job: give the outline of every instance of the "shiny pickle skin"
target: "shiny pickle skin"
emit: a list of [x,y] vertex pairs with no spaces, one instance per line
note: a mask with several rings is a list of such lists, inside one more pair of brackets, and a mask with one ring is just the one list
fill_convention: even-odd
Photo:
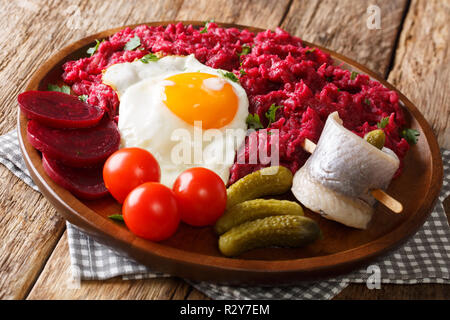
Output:
[[237,256],[246,251],[257,248],[262,248],[271,246],[292,247],[297,247],[309,244],[321,237],[321,232],[317,223],[313,220],[303,216],[283,215],[281,216],[272,216],[243,223],[238,226],[233,228],[224,234],[219,239],[219,250],[226,256],[230,257]]
[[219,235],[226,232],[232,228],[245,222],[263,218],[270,216],[281,215],[296,215],[303,216],[303,209],[300,204],[292,201],[269,199],[257,199],[253,200],[250,200],[239,203],[227,210],[218,220],[215,225],[215,232]]
[[381,150],[384,146],[385,142],[385,135],[384,131],[380,129],[376,129],[369,132],[364,136],[364,140],[365,140],[377,148]]
[[256,171],[241,178],[227,189],[227,209],[228,209],[239,203],[269,195],[278,195],[289,191],[292,185],[293,176],[291,171],[285,167],[281,166],[272,166]]

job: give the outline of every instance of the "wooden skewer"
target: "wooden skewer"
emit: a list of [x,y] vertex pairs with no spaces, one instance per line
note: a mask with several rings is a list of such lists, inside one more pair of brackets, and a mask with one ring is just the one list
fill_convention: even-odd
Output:
[[302,145],[303,149],[309,153],[313,153],[316,147],[316,144],[310,140],[306,138],[305,138]]
[[[370,190],[371,195],[380,202],[388,208],[395,213],[400,213],[403,211],[403,207],[401,203],[392,197],[382,190],[380,189],[372,189],[374,190]],[[310,140],[306,138],[305,139],[302,145],[303,149],[309,153],[313,153],[316,147],[316,144]]]
[[403,211],[403,207],[401,203],[382,190],[380,189],[372,189],[374,190],[370,190],[371,195],[376,199],[383,204],[388,208],[395,213],[400,213]]

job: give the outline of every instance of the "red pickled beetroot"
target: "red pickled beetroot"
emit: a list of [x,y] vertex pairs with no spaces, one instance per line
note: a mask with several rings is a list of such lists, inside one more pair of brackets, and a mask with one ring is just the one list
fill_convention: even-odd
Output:
[[82,129],[58,129],[47,127],[34,120],[28,121],[27,133],[28,139],[34,147],[49,157],[62,162],[63,164],[74,167],[81,167],[94,166],[103,162],[114,152],[118,149],[120,141],[120,135],[116,123],[108,119],[103,119],[97,127]]
[[42,161],[44,170],[50,178],[58,184],[78,197],[83,199],[90,200],[97,199],[106,196],[108,192],[104,184],[102,174],[102,167],[86,168],[74,168],[66,166],[57,161],[50,158],[45,154],[43,154]]
[[104,110],[81,101],[75,96],[60,92],[50,91],[29,91],[19,94],[18,101],[21,111],[30,119],[36,120],[45,125],[56,128],[82,128],[91,127],[97,125],[104,115]]
[[[275,112],[275,120],[270,123],[270,129],[279,129],[280,164],[286,166],[294,172],[303,165],[309,156],[301,147],[305,137],[317,142],[327,117],[331,112],[338,111],[346,128],[361,136],[374,128],[381,119],[391,116],[390,125],[383,129],[386,135],[386,146],[394,151],[402,162],[396,176],[401,172],[405,155],[410,145],[398,134],[406,123],[397,93],[372,80],[366,75],[353,73],[335,64],[331,56],[319,49],[310,48],[304,45],[301,40],[278,28],[274,31],[269,30],[256,33],[234,28],[221,28],[215,23],[208,23],[207,33],[181,23],[175,25],[170,23],[167,27],[142,25],[133,29],[126,28],[118,32],[102,43],[95,54],[91,57],[66,62],[63,66],[64,72],[62,77],[66,84],[70,84],[75,93],[89,95],[89,103],[105,108],[112,117],[117,115],[119,100],[113,89],[102,83],[102,70],[116,63],[131,62],[150,52],[161,52],[165,55],[186,55],[193,54],[202,63],[210,67],[230,71],[237,75],[248,96],[249,104],[249,112],[258,114],[263,126],[269,126],[269,120],[265,115],[273,104],[284,107]],[[241,163],[235,162],[230,171],[230,184],[244,176],[267,165],[258,160],[257,164]],[[130,51],[123,50],[125,44],[136,35],[141,39],[141,48]],[[240,152],[248,159],[250,148],[247,140]],[[272,138],[265,144],[258,144],[257,154],[260,146],[270,150]],[[245,46],[251,48],[249,54],[241,54]]]

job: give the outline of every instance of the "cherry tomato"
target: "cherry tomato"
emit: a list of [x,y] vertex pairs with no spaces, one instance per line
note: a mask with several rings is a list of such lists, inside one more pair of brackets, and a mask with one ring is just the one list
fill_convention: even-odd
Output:
[[151,153],[142,148],[121,148],[110,156],[105,163],[103,170],[103,178],[106,187],[111,194],[119,203],[123,203],[128,194],[136,187],[146,182],[160,182],[160,168],[158,163]]
[[178,202],[182,221],[193,226],[201,226],[212,225],[223,213],[226,207],[226,201],[227,197],[225,184],[221,178],[215,173],[208,169],[200,167],[188,169],[178,176],[173,186],[173,189]]
[[147,182],[132,190],[126,198],[122,207],[122,212],[125,223],[130,230],[132,232],[138,236],[153,241],[160,241],[168,238],[174,234],[180,222],[180,214],[178,210],[178,205],[173,191],[169,188],[157,182]]

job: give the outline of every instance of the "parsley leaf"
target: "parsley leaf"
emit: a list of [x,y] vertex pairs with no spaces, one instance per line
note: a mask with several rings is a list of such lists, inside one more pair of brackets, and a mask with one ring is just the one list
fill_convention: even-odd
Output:
[[244,45],[243,44],[241,53],[238,54],[238,56],[246,55],[250,53],[251,49],[252,48],[246,45]]
[[356,76],[357,78],[358,73],[354,71],[352,71],[350,79],[353,80],[355,80]]
[[310,48],[306,50],[306,53],[312,53],[317,49],[315,48]]
[[219,70],[219,73],[224,77],[229,79],[234,82],[239,82],[239,80],[235,74],[234,73],[221,70]]
[[70,94],[71,90],[69,86],[64,85],[62,86],[61,87],[61,92],[68,94]]
[[61,92],[63,93],[70,94],[70,87],[65,85],[63,85],[60,87],[56,85],[52,84],[48,84],[48,90],[51,91]]
[[381,129],[385,128],[389,122],[389,116],[386,117],[381,119],[380,122],[377,123],[377,127]]
[[139,37],[136,35],[128,41],[125,45],[124,47],[124,51],[129,51],[133,50],[137,48],[141,45],[141,41]]
[[241,69],[240,70],[240,74],[242,75],[246,75],[247,74],[245,70]]
[[156,54],[150,53],[146,55],[141,58],[140,61],[147,64],[148,63],[151,61],[157,61],[159,60],[158,56],[154,55]]
[[421,134],[418,131],[413,129],[407,128],[408,129],[403,129],[401,133],[401,136],[406,139],[406,141],[410,144],[416,144],[418,140],[418,136]]
[[215,22],[214,21],[214,19],[212,19],[210,20],[205,22],[205,24],[204,28],[201,29],[200,32],[202,34],[207,32],[208,31],[208,27],[209,23]]
[[96,39],[95,42],[96,40],[96,45],[93,47],[88,48],[87,53],[88,54],[91,56],[97,51],[100,44],[104,42],[104,41],[103,39],[100,43],[100,41]]
[[88,97],[88,95],[81,95],[77,97],[80,99],[78,100],[85,102],[87,101]]
[[48,84],[48,90],[50,91],[54,91],[61,92],[61,88],[59,86],[52,84]]
[[110,219],[123,222],[124,220],[122,215],[120,214],[114,214],[107,217],[110,218]]
[[274,104],[272,104],[269,108],[267,112],[265,114],[266,117],[269,121],[268,128],[271,124],[271,123],[275,121],[276,113],[277,110],[283,106],[278,106]]
[[367,98],[366,97],[364,101],[365,103],[366,104],[369,106],[371,105],[370,100]]
[[249,114],[246,120],[246,122],[250,129],[255,129],[255,130],[264,128],[263,125],[262,125],[258,114]]

